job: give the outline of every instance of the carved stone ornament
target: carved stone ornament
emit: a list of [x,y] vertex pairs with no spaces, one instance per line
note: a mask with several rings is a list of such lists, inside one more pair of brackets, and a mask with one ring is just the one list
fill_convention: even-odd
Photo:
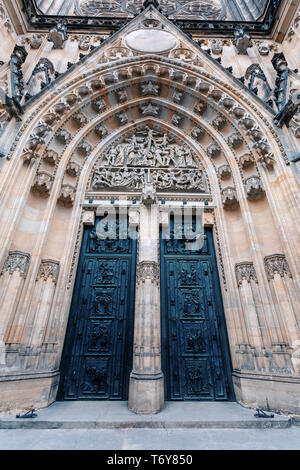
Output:
[[50,165],[54,165],[58,162],[59,156],[57,152],[51,149],[47,149],[43,157],[43,160],[50,164]]
[[128,123],[129,119],[127,114],[125,114],[127,113],[123,111],[121,112],[116,114],[116,117],[119,123],[119,124],[123,124],[123,125]]
[[243,144],[243,140],[242,136],[238,133],[235,133],[230,136],[229,136],[228,140],[228,144],[234,149],[238,148]]
[[62,49],[66,40],[67,36],[67,23],[66,21],[61,19],[57,22],[55,26],[51,28],[49,33],[48,40],[53,43],[53,48],[56,49]]
[[80,165],[75,162],[70,161],[67,166],[66,170],[67,174],[68,174],[73,177],[77,177],[79,175],[80,169]]
[[9,274],[13,274],[14,272],[18,271],[22,277],[26,277],[28,270],[29,265],[31,256],[27,253],[25,253],[18,251],[10,251],[6,259],[3,267],[1,273],[1,275],[5,273],[5,272],[9,272]]
[[41,45],[43,41],[43,35],[39,34],[32,34],[29,40],[30,47],[33,49],[38,49]]
[[218,39],[211,40],[210,45],[210,46],[212,53],[217,55],[222,54],[223,50],[223,41],[219,39]]
[[285,276],[292,278],[292,276],[288,263],[284,254],[272,254],[274,255],[265,256],[264,261],[267,277],[269,281],[273,279],[274,279],[275,274],[279,274],[282,278]]
[[251,37],[248,32],[247,34],[245,31],[243,27],[244,26],[238,25],[240,26],[237,26],[234,32],[235,39],[234,40],[234,44],[237,50],[238,54],[247,54],[247,49],[253,46],[252,45]]
[[126,90],[124,89],[120,90],[116,90],[116,96],[119,103],[123,103],[127,101],[128,99],[128,95]]
[[74,186],[67,184],[63,184],[61,188],[60,194],[58,198],[58,203],[66,207],[72,207],[74,203],[75,197],[76,189]]
[[94,110],[98,113],[102,113],[104,112],[106,108],[106,104],[104,100],[102,99],[97,99],[92,102],[92,106]]
[[224,209],[229,210],[233,210],[238,208],[239,204],[237,197],[236,189],[232,187],[228,187],[223,189],[221,193],[222,197],[222,201]]
[[227,120],[223,115],[218,115],[212,122],[212,124],[215,129],[220,131],[225,128],[226,125],[228,121]]
[[32,192],[36,194],[38,194],[42,197],[45,198],[49,197],[53,182],[53,177],[51,173],[45,171],[41,171],[36,174],[36,175],[33,186],[32,187]]
[[245,186],[247,197],[250,200],[258,200],[264,197],[265,193],[261,180],[258,176],[251,176],[245,180]]
[[206,102],[199,100],[196,105],[195,104],[194,110],[197,114],[202,115],[205,111],[207,107],[207,102]]
[[66,144],[71,140],[71,136],[70,132],[64,129],[60,129],[55,135],[58,141],[65,145]]
[[176,126],[180,126],[182,123],[184,119],[184,116],[180,114],[176,113],[175,113],[172,118],[172,124]]
[[253,156],[250,154],[249,153],[242,155],[239,159],[239,161],[243,169],[245,169],[249,168],[254,165],[255,161]]
[[42,260],[39,269],[37,277],[37,281],[41,279],[45,281],[50,278],[53,282],[55,284],[56,284],[58,277],[59,273],[60,263],[57,261],[45,259],[46,260]]
[[144,103],[140,105],[140,109],[142,116],[150,116],[157,117],[159,116],[160,108],[161,107],[156,104],[150,103]]
[[231,174],[231,170],[229,165],[224,164],[218,168],[218,173],[220,177],[222,180],[226,180],[226,179],[230,178]]
[[64,114],[70,107],[67,103],[61,102],[60,102],[55,105],[54,106],[53,108],[55,112],[56,113],[60,115]]
[[258,283],[258,282],[254,266],[252,262],[244,262],[240,263],[236,263],[235,268],[237,283],[240,288],[241,284],[242,286],[243,280],[245,280],[249,283],[252,281]]
[[76,124],[80,127],[84,126],[87,122],[88,121],[86,116],[81,112],[77,112],[72,115],[72,118]]
[[170,190],[202,192],[208,192],[205,176],[195,158],[193,151],[185,143],[176,141],[174,136],[159,128],[152,129],[147,126],[143,126],[123,139],[120,143],[109,146],[104,153],[104,158],[95,169],[92,181],[92,189],[96,190],[107,189],[120,189],[139,190],[143,188],[146,181],[154,184],[157,190],[165,191]]
[[145,183],[141,196],[141,203],[148,207],[149,207],[157,202],[157,196],[155,186],[151,183]]
[[199,140],[200,140],[204,137],[205,133],[205,130],[203,128],[199,127],[194,127],[191,133],[191,136],[198,141]]
[[159,266],[157,262],[151,261],[142,261],[137,264],[137,271],[136,280],[137,284],[145,283],[146,280],[151,280],[152,283],[158,284],[160,279]]
[[151,95],[153,95],[158,96],[159,92],[159,88],[158,84],[152,81],[147,81],[149,82],[143,83],[141,85],[141,92],[142,96]]
[[104,136],[108,135],[108,131],[106,127],[102,124],[100,124],[96,126],[94,130],[97,136],[99,136],[101,138],[106,137]]
[[92,146],[87,141],[83,140],[84,141],[81,141],[77,147],[78,152],[82,155],[86,156],[91,152]]
[[218,144],[214,143],[207,148],[207,153],[210,158],[214,158],[220,155],[221,151],[221,149]]

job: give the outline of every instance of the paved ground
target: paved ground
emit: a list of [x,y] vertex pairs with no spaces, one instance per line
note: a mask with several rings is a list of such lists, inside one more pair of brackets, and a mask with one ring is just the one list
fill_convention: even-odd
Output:
[[0,430],[0,450],[7,450],[166,450],[278,450],[300,450],[300,427],[292,427],[287,429],[187,429],[128,429],[102,430],[80,429],[48,430]]
[[156,415],[142,416],[129,413],[125,402],[112,403],[98,402],[69,402],[56,403],[47,409],[38,411],[38,418],[27,420],[19,420],[12,416],[0,419],[0,450],[157,450],[300,450],[300,426],[293,426],[290,417],[276,415],[273,419],[254,418],[255,410],[243,408],[236,403],[167,403],[165,410]]

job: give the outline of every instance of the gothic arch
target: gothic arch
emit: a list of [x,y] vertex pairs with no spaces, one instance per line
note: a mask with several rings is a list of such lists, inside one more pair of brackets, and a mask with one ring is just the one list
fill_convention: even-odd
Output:
[[[188,145],[205,170],[211,191],[207,195],[209,224],[213,225],[231,350],[237,382],[245,372],[259,376],[285,373],[290,376],[300,372],[292,354],[297,346],[297,322],[299,315],[299,299],[295,287],[299,281],[299,213],[296,202],[296,180],[289,167],[283,147],[271,124],[272,110],[264,105],[218,64],[201,52],[190,55],[184,47],[176,49],[182,60],[149,54],[135,56],[119,47],[95,50],[58,80],[56,89],[49,89],[27,104],[18,135],[3,168],[6,190],[1,192],[1,202],[10,216],[10,224],[4,218],[0,227],[2,241],[0,255],[6,289],[11,284],[8,275],[10,258],[17,252],[28,266],[14,282],[18,304],[11,307],[11,325],[5,336],[10,355],[9,364],[16,369],[35,366],[32,357],[17,355],[27,343],[33,352],[43,350],[38,360],[40,370],[50,370],[54,377],[58,368],[69,309],[84,219],[97,206],[88,202],[88,186],[95,163],[108,146],[141,124],[159,125]],[[39,308],[45,301],[42,285],[46,281],[50,308],[44,311],[43,343],[32,333],[37,325]],[[23,222],[26,218],[32,223],[33,230],[28,232],[24,241]],[[185,199],[200,200],[199,195],[188,194]],[[286,313],[285,320],[279,314],[283,307]],[[247,397],[241,391],[241,401]],[[5,301],[4,289],[1,298]]]

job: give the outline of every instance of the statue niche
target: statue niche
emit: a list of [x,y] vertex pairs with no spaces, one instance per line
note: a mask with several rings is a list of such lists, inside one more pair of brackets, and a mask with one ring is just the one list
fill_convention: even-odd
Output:
[[193,151],[184,143],[177,140],[175,136],[160,129],[145,126],[124,137],[116,144],[111,145],[105,150],[104,157],[96,165],[92,180],[92,190],[110,189],[131,190],[141,190],[147,181],[153,183],[158,191],[165,191],[172,190],[184,192],[190,191],[204,193],[208,192],[203,169],[196,160]]

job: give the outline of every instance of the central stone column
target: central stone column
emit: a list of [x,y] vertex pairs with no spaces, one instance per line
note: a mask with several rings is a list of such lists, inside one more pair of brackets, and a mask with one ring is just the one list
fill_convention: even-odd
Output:
[[135,318],[133,364],[133,369],[130,377],[129,398],[129,409],[135,413],[148,414],[160,412],[164,405],[164,378],[161,369],[161,348],[160,293],[159,246],[159,209],[155,201],[142,197],[142,202],[140,208],[140,229],[136,284]]

